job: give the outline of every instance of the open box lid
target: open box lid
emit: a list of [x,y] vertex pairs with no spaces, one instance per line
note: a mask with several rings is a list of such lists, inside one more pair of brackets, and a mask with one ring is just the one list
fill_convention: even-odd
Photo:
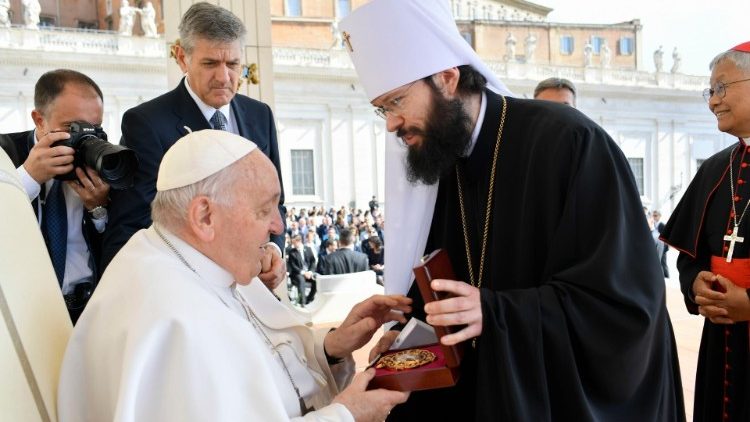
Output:
[[[415,279],[425,304],[434,301],[443,300],[453,295],[443,292],[435,292],[430,286],[432,279],[440,279],[457,280],[448,255],[444,249],[438,249],[422,259],[422,264],[414,268]],[[463,353],[463,342],[452,346],[446,346],[441,343],[439,343],[444,353],[446,363],[449,368],[454,368],[459,367]],[[433,326],[439,341],[444,335],[459,331],[464,326]]]

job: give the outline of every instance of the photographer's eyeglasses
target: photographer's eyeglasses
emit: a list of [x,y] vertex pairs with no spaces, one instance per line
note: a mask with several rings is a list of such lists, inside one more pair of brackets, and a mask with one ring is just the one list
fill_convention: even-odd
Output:
[[376,107],[374,111],[376,115],[382,118],[382,119],[386,119],[389,114],[395,117],[400,115],[403,110],[403,102],[407,95],[410,89],[418,80],[411,83],[402,94],[390,100],[383,106]]
[[726,87],[733,84],[741,82],[750,81],[750,78],[746,79],[735,81],[727,83],[719,82],[716,83],[713,89],[709,88],[704,89],[703,93],[703,97],[707,103],[709,102],[712,96],[716,95],[720,98],[724,98],[726,94]]

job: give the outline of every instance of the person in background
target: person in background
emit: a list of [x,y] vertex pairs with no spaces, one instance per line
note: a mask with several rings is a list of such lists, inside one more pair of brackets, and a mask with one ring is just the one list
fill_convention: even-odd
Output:
[[368,270],[368,263],[367,256],[360,252],[354,251],[354,235],[350,229],[345,228],[340,231],[339,243],[338,241],[339,248],[335,251],[329,254],[324,257],[324,263],[319,274],[325,275],[355,273]]
[[[31,116],[35,124],[34,130],[0,136],[0,145],[7,151],[18,171],[19,176],[37,217],[71,320],[75,324],[97,285],[103,270],[100,259],[102,238],[108,226],[108,216],[110,187],[93,168],[74,167],[74,149],[69,146],[54,144],[70,139],[69,131],[72,122],[78,121],[101,127],[103,116],[103,96],[99,87],[91,78],[77,71],[66,69],[58,69],[44,73],[35,85],[34,106]],[[74,171],[75,180],[64,181],[57,178]]]
[[334,252],[338,249],[338,241],[334,239],[325,239],[321,244],[321,251],[318,256],[316,271],[316,273],[321,274],[325,274],[326,269],[326,265],[325,260],[327,256]]
[[377,209],[379,208],[379,203],[377,199],[376,195],[373,195],[371,200],[370,200],[368,204],[370,212],[372,213],[373,212]]
[[[205,2],[199,2],[191,5],[182,17],[179,25],[180,41],[176,48],[176,60],[185,76],[174,90],[126,111],[122,118],[122,134],[121,145],[129,147],[137,153],[140,164],[133,189],[113,192],[111,199],[110,229],[104,233],[102,262],[105,267],[133,234],[151,224],[150,205],[156,193],[157,172],[162,157],[177,140],[188,132],[211,128],[227,131],[253,141],[272,162],[280,181],[281,176],[277,137],[273,114],[268,105],[237,93],[244,54],[244,39],[247,31],[241,20],[225,8]],[[286,272],[283,267],[282,250],[284,238],[281,233],[270,238],[278,246],[275,270],[261,278],[272,289],[284,280]],[[279,208],[280,215],[285,215],[283,185]]]
[[577,93],[575,85],[569,80],[562,78],[552,77],[539,82],[534,91],[533,97],[534,99],[551,101],[568,105],[575,108],[576,106]]
[[[309,246],[303,244],[301,234],[296,234],[291,237],[291,246],[286,251],[286,256],[288,272],[293,285],[296,286],[298,294],[297,299],[297,304],[302,307],[314,299],[315,292],[316,292],[313,275],[316,263],[315,257],[312,250]],[[310,295],[306,295],[306,286],[307,282],[312,284]]]
[[723,421],[750,421],[750,359],[748,333],[750,313],[750,219],[745,211],[750,203],[750,168],[750,41],[718,54],[708,66],[711,70],[710,85],[703,93],[709,109],[716,117],[718,130],[737,138],[737,142],[709,158],[701,165],[663,230],[661,239],[680,252],[677,261],[681,288],[688,312],[705,316],[695,379],[694,422]]
[[380,238],[376,234],[370,236],[367,242],[369,246],[366,253],[368,257],[368,262],[370,269],[376,273],[376,279],[379,284],[383,284],[384,254],[382,242]]
[[[662,269],[665,278],[670,278],[669,271],[667,262],[667,258],[668,246],[662,242],[663,246],[659,256]],[[654,210],[652,213],[652,217],[655,230],[659,233],[659,237],[663,233],[665,225],[665,223],[660,221],[661,215],[660,211]]]

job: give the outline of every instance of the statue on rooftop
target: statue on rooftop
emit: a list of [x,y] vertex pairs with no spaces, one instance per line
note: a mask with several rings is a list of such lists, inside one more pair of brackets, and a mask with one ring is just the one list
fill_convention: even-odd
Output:
[[513,34],[509,32],[507,36],[505,41],[506,51],[506,55],[505,57],[506,61],[513,62],[516,60],[516,46],[517,42]]
[[0,0],[0,27],[4,27],[6,28],[10,27],[10,20],[9,16],[10,2],[9,0]]
[[663,68],[663,54],[664,54],[662,45],[661,47],[660,45],[658,49],[654,51],[653,55],[653,59],[656,70],[657,73],[662,72]]
[[38,27],[40,20],[39,16],[41,11],[41,7],[38,0],[21,0],[24,7],[24,24],[27,29],[38,29]]
[[537,36],[533,33],[529,33],[525,39],[525,59],[528,64],[534,61],[534,57],[537,44]]
[[156,12],[151,1],[147,1],[144,7],[140,10],[141,16],[141,27],[146,37],[155,38],[158,36],[156,24]]
[[673,50],[672,56],[673,60],[673,65],[670,72],[674,74],[679,72],[681,65],[682,58],[676,47]]
[[606,39],[603,39],[600,52],[600,61],[601,67],[605,69],[610,67],[611,59],[611,50]]
[[120,18],[119,24],[119,28],[118,32],[120,35],[131,36],[135,20],[136,13],[140,13],[142,11],[140,9],[130,6],[128,0],[122,0],[121,6],[119,10]]

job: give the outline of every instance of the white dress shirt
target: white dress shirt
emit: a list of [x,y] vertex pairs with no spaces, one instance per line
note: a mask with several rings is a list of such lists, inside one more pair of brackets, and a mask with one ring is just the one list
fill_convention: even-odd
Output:
[[[217,110],[217,109],[203,102],[191,88],[188,81],[188,76],[184,80],[186,88],[189,94],[193,99],[203,115],[210,124],[211,119]],[[231,103],[227,104],[218,109],[224,116],[227,122],[226,127],[226,131],[234,134],[239,135],[238,124],[231,110]]]
[[[65,199],[67,218],[67,242],[65,272],[62,287],[62,294],[70,294],[78,283],[91,281],[94,272],[89,266],[90,252],[83,235],[82,224],[85,210],[82,201],[76,192],[64,182],[62,186]],[[22,164],[17,169],[22,184],[31,202],[38,197],[41,191],[41,186],[29,174]],[[106,229],[107,217],[99,220],[92,219],[96,229],[100,234]],[[42,224],[43,214],[41,201],[38,201],[37,208],[38,224]],[[51,179],[45,183],[45,191],[49,191],[55,179]],[[36,145],[36,131],[33,132],[34,141]]]

